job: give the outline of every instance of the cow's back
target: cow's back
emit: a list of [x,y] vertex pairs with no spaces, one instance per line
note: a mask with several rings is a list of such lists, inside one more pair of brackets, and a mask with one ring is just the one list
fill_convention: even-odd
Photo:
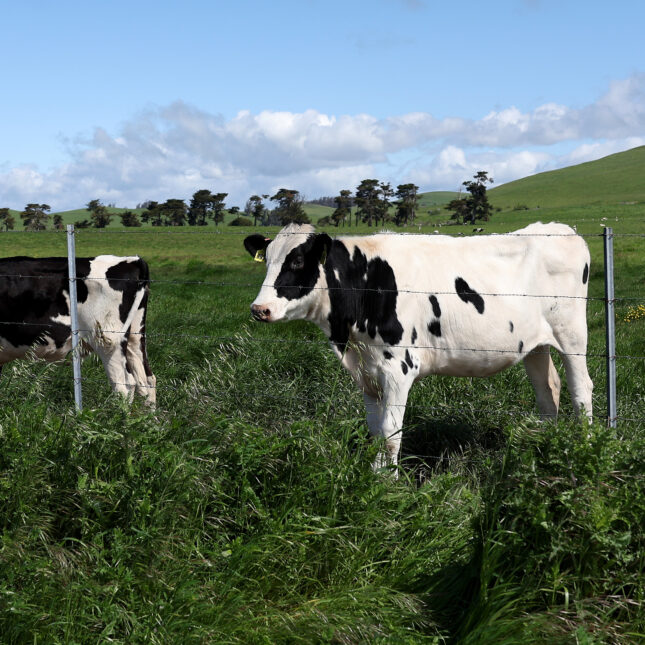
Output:
[[379,256],[391,266],[396,284],[396,315],[404,331],[399,344],[416,346],[421,354],[422,374],[483,375],[496,372],[519,360],[535,347],[544,343],[557,345],[553,332],[568,319],[584,318],[589,268],[589,254],[585,241],[566,225],[536,223],[507,235],[460,237],[387,233],[366,237],[341,237],[351,256],[357,246],[368,260]]

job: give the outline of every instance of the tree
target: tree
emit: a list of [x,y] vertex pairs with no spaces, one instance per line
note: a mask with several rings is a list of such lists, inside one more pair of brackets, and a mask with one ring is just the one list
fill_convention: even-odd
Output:
[[23,220],[25,229],[31,231],[38,231],[45,230],[50,217],[49,212],[51,209],[50,205],[44,204],[31,203],[26,205],[25,209],[20,215]]
[[169,199],[157,208],[160,212],[160,218],[165,226],[182,226],[186,223],[187,208],[184,200],[178,199]]
[[450,219],[455,220],[459,223],[464,223],[469,216],[470,210],[467,198],[459,198],[451,201],[446,205],[447,210],[452,211]]
[[391,203],[391,197],[395,194],[389,183],[382,182],[379,186],[378,215],[376,223],[378,226],[378,217],[380,217],[382,224],[390,220],[390,213],[389,211]]
[[155,201],[148,201],[144,210],[141,215],[141,219],[144,224],[150,222],[152,226],[162,226],[162,214],[160,209],[160,205]]
[[335,209],[331,215],[331,220],[337,228],[341,222],[344,227],[345,225],[345,220],[349,218],[349,224],[351,227],[351,209],[352,203],[351,190],[341,190],[338,196],[334,197]]
[[131,210],[127,210],[119,214],[121,220],[121,224],[125,227],[139,227],[142,225],[137,214]]
[[409,224],[413,222],[415,217],[418,203],[418,193],[419,187],[411,183],[398,185],[396,195],[398,200],[395,204],[396,208],[395,223],[400,226]]
[[488,221],[492,212],[492,207],[488,201],[486,186],[487,182],[493,183],[493,179],[488,177],[487,171],[478,171],[473,177],[474,181],[470,181],[462,182],[471,196],[467,200],[469,208],[470,221],[473,225],[477,219],[482,219]]
[[264,221],[267,210],[263,203],[263,199],[265,199],[269,196],[252,195],[247,202],[245,212],[248,216],[253,218],[254,227],[258,225],[258,221],[262,224]]
[[111,222],[111,216],[106,207],[97,199],[89,201],[85,208],[91,213],[91,219],[94,227],[99,228],[104,228]]
[[281,225],[284,226],[290,223],[302,224],[306,223],[310,223],[310,219],[305,212],[303,206],[304,201],[297,190],[287,189],[282,188],[274,195],[270,199],[279,203],[274,213],[279,217]]
[[394,193],[389,183],[384,182],[380,183],[375,179],[364,179],[357,188],[355,201],[357,206],[356,223],[359,217],[370,226],[374,225],[377,226],[380,220],[382,224],[390,219],[389,209],[390,207],[390,200]]
[[[224,214],[225,206],[224,201],[228,194],[228,193],[211,194],[210,205],[210,216],[213,220],[216,226],[224,220]],[[239,207],[235,207],[238,211],[239,211]]]
[[195,192],[192,196],[187,215],[188,223],[191,226],[202,226],[207,225],[207,219],[211,206],[211,200],[212,196],[210,191],[206,189],[202,189]]
[[5,231],[13,230],[15,225],[15,218],[11,214],[9,208],[0,208],[0,229],[4,228]]
[[61,231],[65,228],[62,215],[56,213],[53,217],[53,226],[55,230]]

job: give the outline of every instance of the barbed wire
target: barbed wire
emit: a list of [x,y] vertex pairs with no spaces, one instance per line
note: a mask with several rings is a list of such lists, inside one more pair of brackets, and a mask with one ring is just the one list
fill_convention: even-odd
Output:
[[[268,227],[245,227],[245,230],[236,231],[224,230],[177,230],[178,227],[165,227],[173,230],[137,229],[75,229],[75,235],[134,235],[150,234],[157,235],[184,235],[247,236],[253,232],[266,232],[276,235],[310,235],[312,231],[305,232],[295,231],[291,232],[275,231],[266,231],[266,228],[279,229],[279,225]],[[449,237],[498,237],[505,236],[528,237],[603,237],[604,233],[570,233],[548,234],[512,232],[500,233],[488,233],[473,235],[460,231],[453,234],[446,231],[438,234]],[[425,235],[429,237],[435,237],[437,233],[427,231],[398,231],[380,230],[355,232],[351,231],[340,231],[336,230],[331,231],[335,236],[344,238],[349,237],[366,237],[374,235],[415,236]],[[12,234],[43,234],[66,235],[66,230],[20,231],[11,230],[5,233]],[[645,234],[637,233],[620,233],[612,231],[612,237],[635,237],[644,238]],[[566,222],[556,222],[560,224],[569,225],[569,222],[596,222],[592,220],[570,220]],[[444,225],[437,228],[453,228],[454,225]],[[327,232],[321,228],[320,232]],[[428,228],[433,228],[431,224]]]
[[[205,334],[188,334],[184,332],[163,332],[155,331],[139,332],[124,330],[112,330],[100,329],[99,334],[134,335],[140,335],[146,337],[179,338],[195,340],[211,340],[215,342],[232,344],[244,341],[263,343],[286,344],[302,344],[328,346],[335,343],[329,339],[309,339],[261,338],[249,336],[225,336]],[[431,345],[409,344],[399,344],[373,343],[361,341],[348,341],[348,345],[359,349],[372,348],[385,350],[408,349],[424,349],[440,351],[459,352],[492,353],[529,355],[550,354],[550,350],[542,351],[529,350],[520,352],[513,349],[474,348],[462,348]],[[0,321],[0,326],[10,326],[55,327],[59,326],[63,323],[41,323]],[[555,348],[560,356],[584,356],[588,358],[608,358],[607,353],[585,353],[561,352]],[[614,354],[611,358],[622,359],[645,359],[645,356]],[[77,333],[95,336],[98,331],[90,329],[79,329]]]
[[[167,284],[185,286],[201,286],[221,288],[275,288],[275,284],[265,283],[259,285],[252,283],[217,282],[196,280],[176,280],[96,277],[76,277],[75,282],[114,282],[134,282],[138,284]],[[419,290],[396,288],[391,289],[379,287],[331,287],[327,286],[319,287],[311,287],[299,285],[288,285],[288,288],[313,291],[367,293],[388,294],[386,293],[420,295],[422,296],[441,295],[460,296],[456,291]],[[477,292],[479,296],[494,297],[517,297],[543,299],[555,299],[597,301],[607,302],[606,297],[596,296],[579,296],[560,294],[534,294],[494,292]],[[53,274],[0,274],[0,278],[37,279],[50,280]],[[645,297],[622,296],[613,298],[609,302],[645,302]],[[63,273],[54,275],[64,280],[68,279]]]

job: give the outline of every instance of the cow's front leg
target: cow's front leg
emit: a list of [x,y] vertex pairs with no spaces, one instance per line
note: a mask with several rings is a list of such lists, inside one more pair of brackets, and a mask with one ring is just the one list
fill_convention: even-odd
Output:
[[368,428],[371,436],[384,440],[384,448],[380,450],[373,464],[374,471],[378,471],[390,465],[397,466],[402,436],[402,429],[405,410],[410,385],[406,383],[384,386],[381,396],[377,398],[369,394],[363,393],[366,408]]

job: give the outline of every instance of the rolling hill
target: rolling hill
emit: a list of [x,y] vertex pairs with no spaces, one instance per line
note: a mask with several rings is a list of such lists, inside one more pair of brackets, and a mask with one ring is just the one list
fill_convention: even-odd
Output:
[[493,188],[488,191],[489,199],[493,206],[505,209],[524,204],[529,208],[579,206],[594,204],[614,204],[622,202],[636,202],[645,201],[645,145],[624,152],[613,154],[597,160],[534,175]]

